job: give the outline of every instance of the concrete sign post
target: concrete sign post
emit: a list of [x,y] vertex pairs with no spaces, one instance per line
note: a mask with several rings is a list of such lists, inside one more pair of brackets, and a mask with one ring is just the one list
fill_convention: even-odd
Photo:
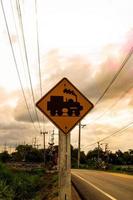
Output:
[[64,78],[59,82],[45,95],[38,101],[36,105],[39,109],[41,111],[47,116],[50,121],[52,121],[59,130],[59,200],[71,200],[71,166],[70,162],[71,158],[70,153],[70,132],[93,107],[93,105],[74,85],[66,78]]
[[63,132],[59,131],[59,200],[71,200],[71,155],[70,138],[70,133],[66,135]]

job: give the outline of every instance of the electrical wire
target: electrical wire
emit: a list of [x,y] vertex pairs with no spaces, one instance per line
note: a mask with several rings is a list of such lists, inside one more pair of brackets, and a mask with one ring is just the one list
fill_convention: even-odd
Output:
[[[104,92],[97,101],[95,105],[99,103],[102,98],[103,98],[107,91],[111,86],[118,76],[123,68],[124,68],[125,65],[131,56],[133,52],[133,48],[132,46],[128,54],[122,63],[121,67],[120,68],[116,74],[113,78],[109,85],[108,86],[105,90]],[[120,132],[125,130],[125,128],[128,128],[133,122],[126,125],[126,126],[119,130],[115,132],[108,136],[107,136],[104,138],[98,141],[100,142],[113,136]],[[84,148],[87,147],[97,144],[97,142],[96,142],[94,143],[93,143],[84,147]]]
[[[89,112],[93,112],[94,111],[95,107],[101,100],[105,95],[112,85],[119,75],[121,71],[122,71],[125,66],[125,65],[130,58],[133,52],[133,48],[132,46],[128,54],[122,63],[120,68],[111,81],[101,96],[99,97],[94,106],[94,109],[93,109]],[[98,119],[102,117],[100,116],[103,116],[107,111],[104,112],[99,116],[93,119],[93,121],[92,121],[88,124],[86,125],[90,125],[91,124]]]
[[[110,135],[103,138],[98,141],[99,142],[101,142],[111,137],[115,136],[120,133],[121,133],[126,130],[130,127],[133,126],[133,121],[129,123],[120,129],[116,131]],[[89,145],[84,146],[84,148],[86,148],[93,145],[97,144],[97,142],[95,142]]]
[[[37,58],[38,62],[39,76],[40,90],[40,95],[42,98],[42,82],[41,69],[40,54],[39,38],[38,25],[38,15],[37,4],[37,0],[35,0],[35,9],[36,23],[36,33],[37,41],[36,39],[37,45]],[[44,116],[42,113],[42,120],[44,124],[45,124]],[[43,132],[45,130],[45,126],[43,128]]]
[[101,118],[107,113],[113,110],[111,109],[116,106],[121,100],[122,98],[123,100],[123,96],[124,97],[129,93],[132,88],[133,90],[133,82],[128,89],[123,93],[122,94],[118,99],[118,100],[113,103],[113,104],[108,107],[108,110],[106,110],[99,116],[95,119],[94,118],[93,122],[99,120]]
[[[23,21],[21,12],[21,8],[19,0],[16,1],[17,5],[17,9],[20,22],[20,25],[22,33],[22,37],[24,48],[25,55],[27,66],[29,78],[31,91],[33,101],[34,105],[35,105],[36,101],[35,103],[35,98],[33,89],[31,77],[29,63],[27,52],[26,44],[25,39],[23,24]],[[41,133],[41,128],[38,115],[36,107],[35,107],[35,111],[39,127]]]
[[107,87],[104,91],[103,93],[96,102],[95,105],[96,106],[101,100],[105,95],[114,82],[116,80],[120,73],[123,69],[125,66],[125,65],[131,56],[133,52],[133,48],[132,46],[128,54],[122,63],[120,68],[111,81]]
[[104,138],[98,141],[100,142],[105,140],[113,136],[115,136],[120,133],[121,133],[126,130],[130,127],[133,126],[133,122],[130,122],[130,123],[126,125],[119,130],[115,132],[108,136],[107,136]]
[[15,65],[16,70],[20,84],[20,85],[24,99],[27,110],[28,111],[31,122],[32,122],[35,129],[36,130],[38,131],[35,126],[34,123],[34,122],[31,115],[29,107],[27,101],[24,90],[21,79],[17,63],[14,50],[13,47],[10,33],[8,25],[6,16],[5,11],[3,4],[3,1],[1,0],[0,3],[1,1],[1,6],[5,22],[7,32],[9,41],[10,44],[13,57],[13,58]]
[[40,53],[39,40],[38,25],[38,19],[37,4],[37,0],[35,0],[35,8],[36,22],[36,29],[37,43],[37,57],[38,61],[39,75],[40,90],[40,94],[41,94],[40,96],[42,97],[42,84],[41,70],[40,57]]
[[[22,53],[21,43],[18,30],[15,17],[13,6],[12,0],[10,1],[12,13],[15,26],[15,29],[18,37],[18,41],[20,53],[22,64],[25,76],[25,79],[28,84],[27,76],[26,75],[25,66],[24,68],[25,65],[23,57],[23,51]],[[30,90],[28,86],[29,96],[31,100],[31,102],[29,104],[33,105],[32,104],[32,98],[30,94]],[[31,112],[35,114],[34,111],[34,107]]]

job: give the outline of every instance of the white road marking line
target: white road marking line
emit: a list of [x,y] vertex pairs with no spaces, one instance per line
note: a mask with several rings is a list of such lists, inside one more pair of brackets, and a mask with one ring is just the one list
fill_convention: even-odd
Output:
[[71,173],[76,176],[85,182],[89,184],[97,190],[103,194],[108,197],[112,200],[118,200],[109,194],[105,192],[90,182],[91,181],[86,180],[80,176],[74,173]]

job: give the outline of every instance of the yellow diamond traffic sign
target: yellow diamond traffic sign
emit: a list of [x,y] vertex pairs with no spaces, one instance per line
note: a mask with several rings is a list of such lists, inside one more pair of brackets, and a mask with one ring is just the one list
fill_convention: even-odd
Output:
[[36,105],[49,119],[51,121],[62,131],[66,134],[71,131],[82,118],[93,108],[93,104],[73,85],[67,78],[64,78],[59,82],[45,95],[36,103]]

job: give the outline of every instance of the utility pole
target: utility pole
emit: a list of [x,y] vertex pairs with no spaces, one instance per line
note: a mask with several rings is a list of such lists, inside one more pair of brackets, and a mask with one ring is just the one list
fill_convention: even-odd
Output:
[[9,151],[11,155],[12,151],[12,146],[11,145],[9,147],[10,151]]
[[36,144],[36,148],[39,149],[39,146],[42,144]]
[[4,152],[8,151],[7,150],[7,143],[5,143],[4,146]]
[[106,162],[107,160],[107,164],[109,161],[109,156],[108,152],[109,154],[108,147],[108,143],[105,143],[105,154],[107,157]]
[[101,143],[101,145],[105,145],[105,149],[104,152],[105,150],[105,154],[108,148],[108,143]]
[[100,142],[99,141],[97,142],[98,146],[98,155],[97,159],[98,165],[99,167],[100,155]]
[[105,143],[105,153],[107,153],[108,149],[108,143]]
[[54,136],[55,132],[54,134],[54,128],[51,134],[50,133],[49,145],[52,146],[54,145]]
[[[40,144],[38,144],[38,141],[36,137],[32,139],[32,146],[35,148],[39,149]],[[24,140],[24,144],[25,146],[25,142]]]
[[81,146],[80,148],[81,138],[81,128],[83,128],[87,125],[83,124],[85,125],[82,125],[81,122],[79,122],[79,132],[78,145],[78,168],[80,168],[80,152]]
[[36,148],[37,141],[36,137],[34,138],[33,139],[33,147]]
[[49,133],[45,131],[46,132],[41,132],[41,133],[43,136],[43,140],[44,152],[44,168],[46,163],[45,154],[45,135]]

